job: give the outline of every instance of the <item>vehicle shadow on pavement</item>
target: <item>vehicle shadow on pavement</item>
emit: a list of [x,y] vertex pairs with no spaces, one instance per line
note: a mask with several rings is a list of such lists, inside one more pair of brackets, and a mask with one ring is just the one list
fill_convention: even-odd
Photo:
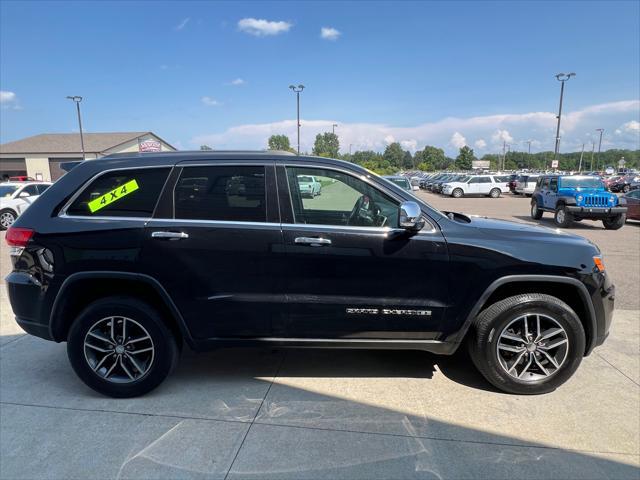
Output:
[[[230,349],[201,354],[185,351],[177,371],[158,389],[139,399],[111,399],[91,393],[74,375],[67,362],[64,346],[31,338],[0,351],[2,395],[0,449],[2,468],[0,478],[264,478],[314,479],[321,478],[427,478],[638,478],[633,455],[609,453],[613,447],[602,441],[597,450],[586,448],[582,438],[594,435],[587,423],[557,425],[552,418],[542,418],[525,409],[528,401],[538,404],[552,397],[478,396],[471,390],[448,385],[440,376],[436,384],[435,367],[443,371],[472,370],[461,355],[440,363],[439,357],[420,352],[247,349]],[[556,425],[548,431],[540,427],[540,422]],[[507,402],[495,405],[496,397]],[[601,458],[608,451],[611,458]]]

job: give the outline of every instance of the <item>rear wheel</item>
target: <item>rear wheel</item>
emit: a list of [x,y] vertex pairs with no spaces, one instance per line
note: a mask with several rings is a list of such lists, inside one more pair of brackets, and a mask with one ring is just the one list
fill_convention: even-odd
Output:
[[626,214],[620,214],[613,217],[604,218],[602,221],[605,229],[610,230],[617,230],[623,227],[625,223],[626,219]]
[[16,213],[14,211],[7,209],[0,211],[0,230],[6,230],[13,225],[17,217]]
[[541,219],[543,215],[543,211],[539,209],[538,204],[538,203],[535,199],[531,204],[531,217],[536,220],[537,220]]
[[158,313],[148,304],[130,297],[115,296],[101,299],[89,305],[74,322],[69,332],[67,348],[68,356],[74,371],[86,385],[100,393],[113,397],[133,397],[147,393],[159,385],[168,375],[176,365],[178,356],[178,347],[175,338]]
[[501,190],[497,188],[495,188],[490,191],[489,196],[492,198],[497,198],[500,196],[501,192]]
[[560,227],[565,228],[569,227],[573,221],[573,217],[571,213],[567,211],[565,205],[559,205],[556,210],[554,219],[556,224]]
[[455,198],[461,198],[464,194],[463,190],[459,188],[457,188],[453,190],[452,195]]
[[469,351],[473,362],[486,379],[500,390],[517,394],[539,394],[553,391],[569,379],[580,365],[585,349],[585,332],[575,312],[566,304],[555,297],[542,294],[524,294],[508,298],[498,302],[483,311],[475,320],[468,339]]

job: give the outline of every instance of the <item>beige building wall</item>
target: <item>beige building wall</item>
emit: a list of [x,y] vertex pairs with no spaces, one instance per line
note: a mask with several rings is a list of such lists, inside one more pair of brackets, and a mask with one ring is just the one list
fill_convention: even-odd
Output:
[[27,175],[35,179],[36,179],[41,175],[43,181],[51,181],[51,175],[49,165],[49,158],[41,156],[25,156],[25,162],[27,171]]

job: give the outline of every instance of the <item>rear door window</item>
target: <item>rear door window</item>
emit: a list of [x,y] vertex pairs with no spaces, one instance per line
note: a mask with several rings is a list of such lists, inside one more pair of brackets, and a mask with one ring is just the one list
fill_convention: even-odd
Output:
[[264,166],[220,166],[184,167],[174,191],[175,219],[231,221],[266,222],[266,215],[267,209]]
[[93,181],[88,187],[84,189],[67,210],[67,215],[78,216],[89,216],[102,217],[106,216],[123,217],[151,217],[170,169],[171,168],[154,168],[121,170],[105,173]]

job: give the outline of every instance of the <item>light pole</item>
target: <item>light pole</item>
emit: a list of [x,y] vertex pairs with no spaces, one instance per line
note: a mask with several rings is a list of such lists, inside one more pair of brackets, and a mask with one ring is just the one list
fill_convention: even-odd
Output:
[[332,127],[332,134],[335,134],[335,127],[339,126],[337,125],[339,124],[333,124]]
[[76,104],[79,127],[82,155],[84,161],[85,159],[85,153],[83,135],[82,124],[81,120],[80,103],[83,98],[80,96],[68,96],[65,98],[72,100]]
[[300,120],[300,92],[304,91],[305,86],[301,84],[297,86],[291,85],[289,87],[292,91],[296,93],[297,101],[297,154],[300,155],[300,125],[301,127]]
[[590,171],[593,171],[593,164],[594,156],[595,146],[595,142],[592,141],[592,149],[591,156]]
[[563,99],[564,85],[571,77],[577,75],[572,72],[567,74],[561,73],[555,75],[556,79],[561,82],[561,87],[559,107],[559,111],[557,117],[557,127],[555,143],[555,147],[554,160],[558,160],[559,149],[560,139],[560,129],[562,109]]
[[526,164],[529,167],[531,163],[530,161],[531,149],[531,145],[532,141],[530,140],[526,140],[528,141],[523,142],[528,144],[528,154]]
[[582,144],[582,149],[579,162],[579,173],[583,172],[582,171],[582,165],[583,157],[584,153],[585,143]]
[[601,146],[604,129],[600,128],[599,128],[595,130],[598,131],[600,133],[599,138],[598,154],[596,160],[596,171],[598,168],[600,157]]

